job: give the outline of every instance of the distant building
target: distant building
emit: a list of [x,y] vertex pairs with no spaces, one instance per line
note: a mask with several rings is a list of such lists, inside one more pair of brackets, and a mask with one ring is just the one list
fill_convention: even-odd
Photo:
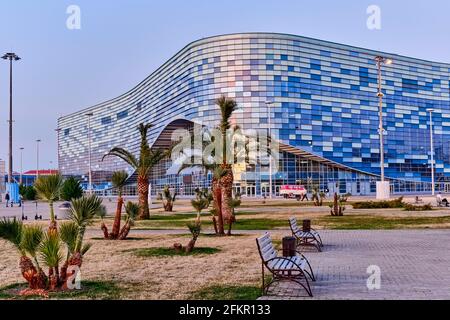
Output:
[[[321,190],[359,195],[375,194],[377,182],[380,178],[379,102],[377,84],[378,71],[374,58],[378,56],[393,58],[394,64],[383,67],[384,123],[387,133],[385,140],[385,172],[393,193],[422,192],[431,190],[431,164],[429,116],[427,110],[434,107],[436,181],[440,191],[450,191],[450,153],[449,88],[450,64],[428,61],[293,35],[266,33],[241,33],[201,39],[188,45],[138,85],[119,97],[59,118],[59,163],[62,174],[78,176],[85,182],[91,162],[94,190],[102,190],[108,186],[108,180],[113,171],[125,169],[132,175],[134,170],[117,157],[102,158],[112,147],[121,146],[138,155],[140,146],[139,132],[135,129],[142,122],[155,124],[149,132],[149,143],[154,147],[166,147],[170,145],[170,134],[177,129],[191,130],[195,122],[211,128],[217,126],[220,116],[215,100],[223,94],[237,101],[240,111],[233,115],[232,121],[243,130],[271,130],[280,143],[278,172],[273,173],[273,190],[277,195],[282,185],[306,184],[319,186]],[[235,167],[234,191],[249,196],[268,194],[269,165],[244,163]],[[168,160],[152,172],[152,193],[168,184],[192,195],[196,187],[209,185],[211,178],[192,173],[178,174],[167,170],[172,164]],[[87,112],[93,114],[91,119],[92,149],[89,153]]]
[[[33,185],[37,177],[37,170],[29,170],[31,171],[27,171],[22,174],[22,184],[26,186],[30,186]],[[46,176],[56,174],[60,171],[56,170],[39,170],[39,176]],[[21,178],[19,172],[13,172],[13,180],[18,183],[20,183]],[[1,161],[0,164],[0,170],[1,176],[5,177],[4,178],[2,182],[4,187],[5,180],[6,182],[7,180],[7,175],[4,170],[2,172]]]

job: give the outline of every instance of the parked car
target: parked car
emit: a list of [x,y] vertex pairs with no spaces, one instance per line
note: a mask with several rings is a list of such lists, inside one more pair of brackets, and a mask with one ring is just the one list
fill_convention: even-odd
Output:
[[280,187],[280,195],[284,197],[285,199],[292,198],[299,200],[303,199],[303,198],[307,193],[307,189],[302,185],[284,185]]

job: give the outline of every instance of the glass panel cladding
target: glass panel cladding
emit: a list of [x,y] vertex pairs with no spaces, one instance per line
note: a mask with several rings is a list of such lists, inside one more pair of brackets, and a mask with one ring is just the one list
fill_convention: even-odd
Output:
[[[280,153],[280,171],[273,175],[274,186],[297,183],[318,185],[323,189],[343,191],[355,194],[369,194],[374,192],[380,169],[380,152],[378,126],[377,67],[373,58],[379,55],[394,59],[393,64],[383,66],[382,82],[384,96],[385,160],[385,174],[392,182],[393,192],[419,192],[431,189],[431,152],[428,109],[433,107],[434,145],[436,180],[442,186],[450,184],[450,65],[390,54],[297,36],[265,33],[246,33],[207,38],[191,43],[136,87],[119,97],[91,108],[92,166],[96,189],[108,188],[110,176],[114,170],[123,169],[133,172],[118,158],[107,158],[101,161],[104,154],[115,146],[123,147],[137,154],[139,149],[139,134],[136,128],[140,122],[154,123],[149,136],[149,144],[157,143],[164,129],[177,119],[184,119],[212,127],[217,125],[220,116],[214,100],[223,94],[237,101],[240,111],[233,116],[233,122],[245,130],[270,128],[266,101],[272,101],[270,113],[273,134],[285,145],[294,149]],[[60,168],[63,174],[80,176],[86,183],[88,168],[88,129],[86,111],[81,111],[59,119],[59,129],[70,128],[70,134],[62,135],[59,146]],[[178,176],[167,172],[169,162],[158,166],[153,175],[154,193],[165,184],[172,185],[190,195],[196,186],[207,186],[210,180],[200,172],[192,172]],[[268,167],[258,165],[245,167],[237,173],[235,188],[241,193],[261,195],[269,180]]]

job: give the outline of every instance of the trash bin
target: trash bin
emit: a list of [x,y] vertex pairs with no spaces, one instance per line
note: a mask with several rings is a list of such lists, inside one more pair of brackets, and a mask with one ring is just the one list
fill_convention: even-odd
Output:
[[311,230],[311,220],[303,220],[303,229],[302,227],[303,232],[310,232]]
[[284,237],[282,240],[283,256],[286,257],[291,257],[296,256],[296,239],[293,237]]

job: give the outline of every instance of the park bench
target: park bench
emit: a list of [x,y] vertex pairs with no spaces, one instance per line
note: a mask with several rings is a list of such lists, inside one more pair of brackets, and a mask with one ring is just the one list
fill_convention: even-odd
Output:
[[[277,250],[274,248],[272,240],[269,234],[267,232],[265,235],[257,239],[256,238],[257,245],[262,262],[262,291],[263,295],[266,295],[271,285],[276,282],[287,281],[295,282],[304,288],[311,298],[313,295],[309,283],[308,276],[312,281],[316,281],[309,261],[298,251],[297,255],[292,257],[284,257],[278,256]],[[271,281],[266,286],[265,281],[265,268],[271,273],[272,277]]]
[[449,207],[449,203],[447,199],[443,199],[441,200],[437,199],[436,202],[437,200],[437,206],[440,207]]
[[423,203],[423,199],[419,198],[421,197],[416,196],[415,199],[415,204],[422,204]]
[[316,248],[320,252],[322,251],[323,243],[321,238],[318,232],[312,228],[308,231],[302,230],[298,227],[297,218],[293,217],[289,219],[290,227],[292,234],[297,240],[297,247],[306,246],[311,246]]

